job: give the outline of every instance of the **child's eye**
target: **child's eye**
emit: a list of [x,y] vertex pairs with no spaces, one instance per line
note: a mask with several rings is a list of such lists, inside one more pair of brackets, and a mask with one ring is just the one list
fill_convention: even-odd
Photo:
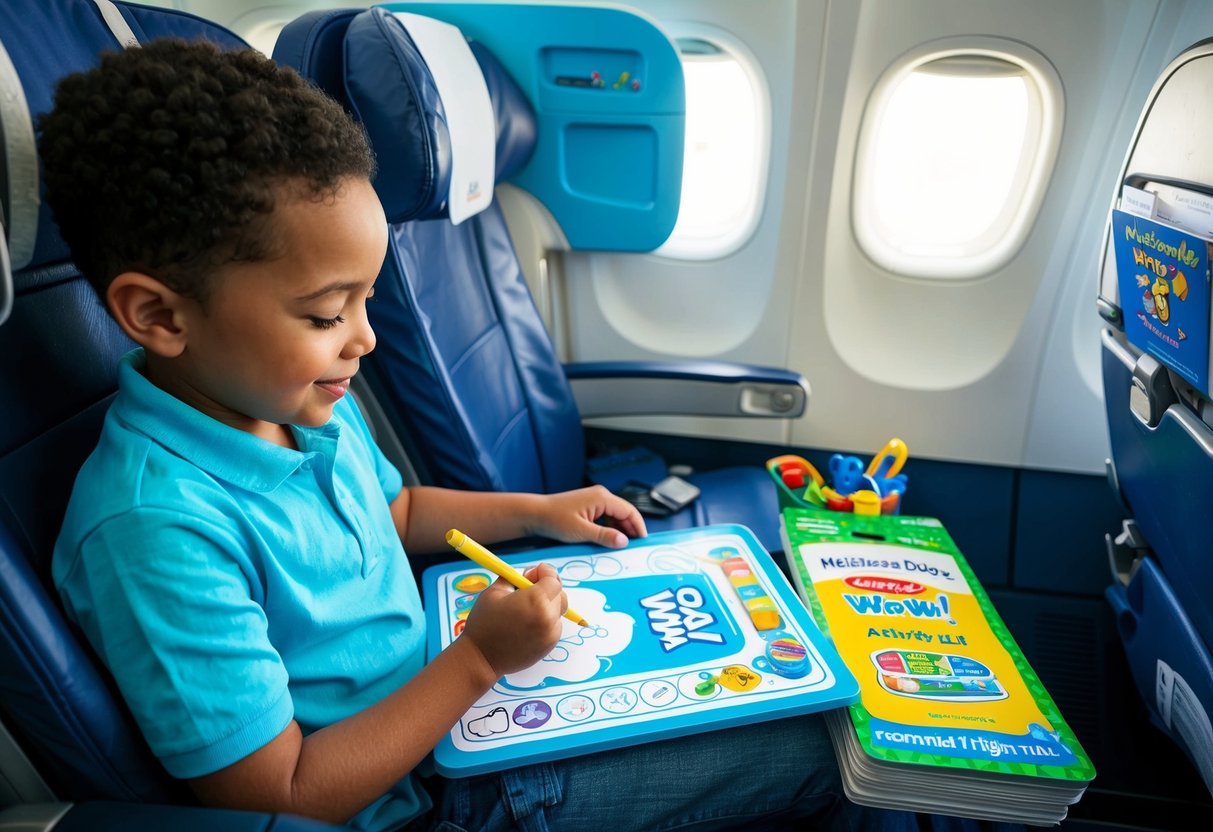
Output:
[[309,319],[313,326],[322,329],[329,329],[339,324],[344,322],[344,318],[340,314],[332,318],[324,318],[316,316],[309,316]]

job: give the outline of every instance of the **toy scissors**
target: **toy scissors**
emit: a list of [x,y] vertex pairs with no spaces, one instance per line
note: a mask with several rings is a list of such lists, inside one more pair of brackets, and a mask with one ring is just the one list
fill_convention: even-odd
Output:
[[863,485],[863,464],[857,457],[835,454],[830,458],[829,465],[832,487],[840,495],[849,495]]
[[885,445],[873,458],[866,468],[865,473],[879,480],[891,479],[896,476],[906,461],[908,454],[908,448],[900,438],[892,438]]

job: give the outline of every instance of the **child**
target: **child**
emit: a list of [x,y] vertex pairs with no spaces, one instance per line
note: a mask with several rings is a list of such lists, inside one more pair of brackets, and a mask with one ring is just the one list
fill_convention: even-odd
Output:
[[424,756],[495,680],[543,658],[559,637],[566,600],[554,570],[545,564],[528,572],[535,586],[517,592],[500,580],[478,597],[461,638],[424,666],[424,616],[406,555],[445,550],[443,533],[453,526],[486,543],[530,535],[619,547],[646,530],[635,508],[598,487],[552,495],[472,493],[403,485],[346,394],[361,358],[376,346],[365,309],[385,253],[387,224],[371,183],[375,165],[362,131],[333,101],[254,51],[221,52],[208,44],[165,40],[104,57],[98,68],[62,80],[51,112],[39,122],[48,198],[77,263],[122,329],[140,346],[119,364],[119,390],[96,449],[80,471],[53,559],[54,579],[65,605],[112,673],[156,756],[206,804],[302,814],[366,829],[429,828],[446,820],[467,828],[578,829],[727,828],[802,818],[852,829],[858,809],[844,800],[823,720],[805,717],[636,747],[458,781],[422,776]]

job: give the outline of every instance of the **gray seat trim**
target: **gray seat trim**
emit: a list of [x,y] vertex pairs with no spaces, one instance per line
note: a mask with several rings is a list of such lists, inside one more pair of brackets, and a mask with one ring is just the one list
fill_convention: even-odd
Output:
[[29,263],[33,256],[37,235],[40,199],[37,155],[34,129],[23,87],[14,65],[4,46],[0,42],[0,145],[3,151],[3,167],[0,171],[0,183],[3,187],[0,195],[3,235],[7,237],[6,262],[0,265],[0,324],[6,319],[11,309],[13,294],[12,272],[20,269]]

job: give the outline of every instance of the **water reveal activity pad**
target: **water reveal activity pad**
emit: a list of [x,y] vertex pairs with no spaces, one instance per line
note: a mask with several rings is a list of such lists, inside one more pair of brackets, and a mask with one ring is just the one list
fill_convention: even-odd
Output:
[[[857,701],[858,685],[772,559],[746,526],[719,525],[650,535],[619,551],[586,545],[556,547],[503,558],[521,571],[542,561],[556,567],[570,603],[589,623],[583,627],[565,619],[561,639],[550,653],[530,669],[503,677],[466,713],[433,751],[437,771],[448,776],[463,776],[697,732],[840,707]],[[430,659],[459,636],[478,593],[496,577],[474,563],[458,562],[431,567],[423,575]]]

